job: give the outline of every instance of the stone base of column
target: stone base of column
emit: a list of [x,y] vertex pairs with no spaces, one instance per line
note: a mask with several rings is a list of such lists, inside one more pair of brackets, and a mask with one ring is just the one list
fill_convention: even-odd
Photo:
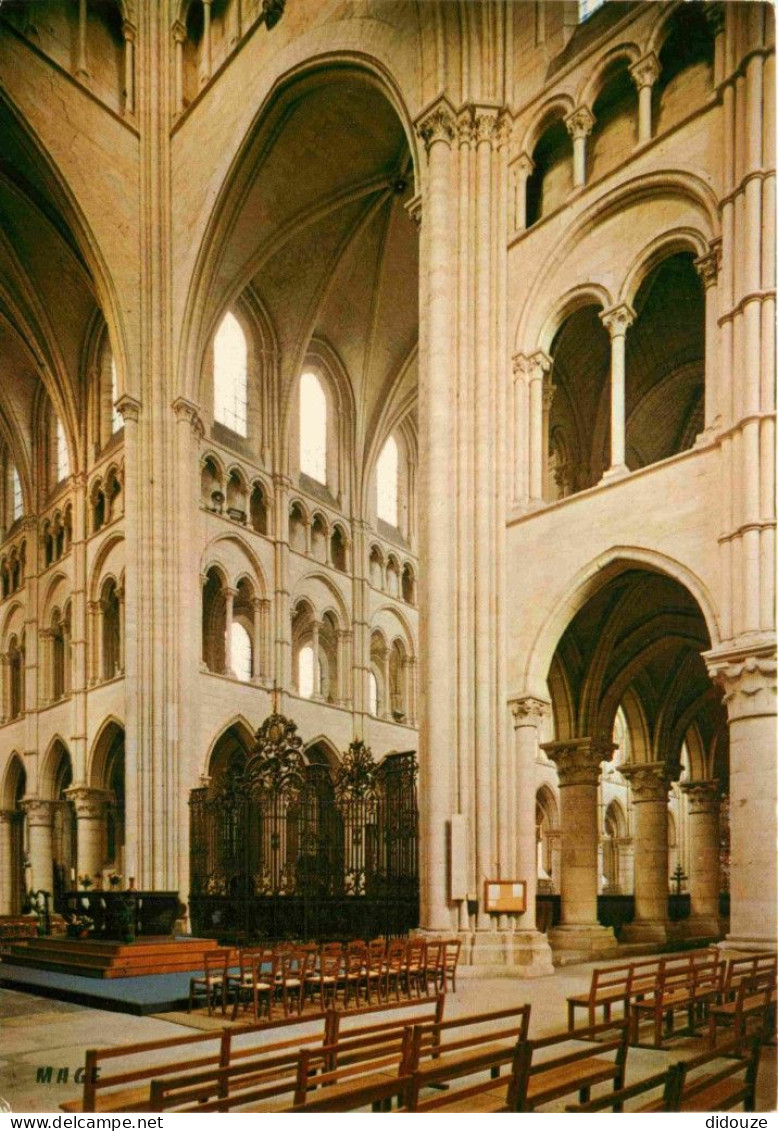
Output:
[[674,925],[673,935],[686,939],[720,939],[723,933],[722,924],[716,916],[696,916],[680,921]]
[[619,941],[626,943],[663,943],[667,941],[669,936],[668,923],[662,919],[655,921],[636,921],[624,925]]
[[771,937],[766,936],[750,937],[727,935],[718,945],[723,951],[758,951],[775,952],[778,947],[778,938],[775,934]]
[[601,478],[598,485],[604,485],[621,480],[630,474],[630,470],[626,464],[618,464],[607,469]]
[[554,957],[568,963],[578,959],[585,962],[588,958],[618,953],[618,944],[612,929],[601,925],[585,925],[563,925],[552,928],[549,932],[549,941]]
[[463,949],[457,973],[464,978],[477,977],[541,977],[553,974],[552,954],[546,936],[536,930],[520,931],[479,931],[458,935],[463,941]]

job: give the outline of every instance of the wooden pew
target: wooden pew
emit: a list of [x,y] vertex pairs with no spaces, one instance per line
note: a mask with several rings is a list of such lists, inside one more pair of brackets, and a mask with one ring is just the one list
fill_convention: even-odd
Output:
[[643,1101],[640,1106],[628,1108],[629,1112],[641,1112],[674,1111],[678,1109],[683,1078],[683,1070],[677,1065],[673,1065],[663,1072],[651,1076],[640,1081],[589,1100],[585,1103],[565,1106],[566,1112],[584,1113],[606,1111],[622,1112],[628,1102],[639,1097],[645,1097],[646,1093],[660,1093],[647,1102]]
[[666,1029],[668,1034],[673,1033],[675,1014],[679,1011],[686,1012],[689,1032],[693,1034],[706,1009],[714,1003],[720,992],[720,972],[717,959],[712,957],[706,961],[695,961],[688,964],[662,964],[654,988],[631,1001],[629,1009],[631,1044],[639,1044],[639,1025],[644,1018],[652,1022],[653,1047],[661,1049]]
[[[754,1111],[756,1088],[761,1042],[758,1036],[734,1041],[679,1064],[683,1072],[683,1081],[678,1108],[680,1112],[700,1112],[729,1110],[742,1103],[744,1112]],[[722,1067],[716,1067],[716,1063],[726,1058],[727,1063]]]
[[[157,1077],[195,1069],[224,1067],[257,1051],[257,1045],[236,1048],[235,1038],[242,1035],[281,1031],[290,1027],[318,1023],[319,1029],[314,1039],[323,1044],[325,1038],[327,1015],[322,1012],[304,1016],[214,1031],[196,1033],[134,1044],[86,1050],[82,1097],[60,1104],[61,1111],[72,1112],[148,1111],[150,1084]],[[277,1043],[272,1047],[300,1049],[300,1039],[299,1035]],[[125,1062],[134,1059],[140,1061],[133,1066],[122,1063],[115,1072],[106,1074],[105,1067],[118,1060]],[[158,1062],[156,1054],[170,1050],[171,1058]],[[194,1058],[186,1053],[193,1046]],[[196,1055],[201,1049],[205,1055]]]
[[443,1017],[445,994],[414,1002],[401,1002],[393,1009],[382,1006],[369,1007],[357,1012],[361,1019],[370,1014],[403,1011],[411,1015],[365,1025],[344,1027],[344,1021],[353,1019],[354,1015],[328,1010],[323,1038],[300,1038],[263,1048],[253,1047],[234,1052],[231,1064],[211,1066],[199,1072],[184,1071],[175,1075],[159,1075],[151,1084],[150,1111],[208,1112],[238,1109],[275,1111],[293,1102],[299,1079],[299,1065],[311,1063],[306,1056],[315,1057],[315,1070],[321,1073],[337,1069],[345,1075],[372,1072],[371,1061],[376,1070],[390,1069],[395,1075],[404,1056],[404,1040],[412,1025],[420,1021],[436,1023]]
[[745,1111],[753,1110],[759,1057],[759,1038],[748,1038],[747,1040],[735,1041],[687,1061],[681,1061],[671,1066],[664,1072],[578,1105],[568,1105],[565,1111],[580,1113],[607,1111],[621,1112],[628,1101],[649,1092],[662,1092],[646,1103],[628,1110],[636,1112],[718,1111],[730,1109],[743,1102]]
[[775,975],[778,968],[778,956],[774,953],[759,952],[746,955],[735,955],[727,959],[725,973],[722,983],[721,1002],[733,1001],[743,980],[751,980],[754,976],[766,973],[771,973]]
[[[527,1041],[523,1044],[518,1073],[515,1111],[530,1112],[543,1105],[577,1091],[581,1103],[588,1102],[590,1089],[594,1084],[611,1080],[615,1090],[623,1087],[628,1045],[628,1021],[621,1019],[573,1031]],[[574,1041],[587,1042],[588,1047],[560,1053],[554,1057],[538,1060],[536,1054],[541,1051]],[[605,1054],[613,1052],[615,1057],[611,1060]]]
[[775,970],[768,970],[741,980],[734,999],[711,1005],[709,1011],[709,1037],[711,1048],[716,1047],[718,1027],[723,1024],[731,1026],[736,1039],[745,1034],[747,1024],[750,1019],[756,1019],[759,1023],[759,1032],[765,1039],[770,1028],[769,1015],[776,1002],[776,977]]

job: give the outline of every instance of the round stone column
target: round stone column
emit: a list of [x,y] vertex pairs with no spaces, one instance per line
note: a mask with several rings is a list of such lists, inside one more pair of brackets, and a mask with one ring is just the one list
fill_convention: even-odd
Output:
[[730,931],[726,943],[739,949],[775,949],[778,933],[778,878],[776,874],[776,770],[775,747],[776,719],[776,663],[774,645],[769,644],[761,650],[709,652],[704,656],[711,676],[723,689],[729,720],[730,742]]
[[13,900],[13,881],[14,871],[13,848],[13,825],[17,815],[14,811],[8,811],[2,810],[0,814],[0,915],[9,915],[14,913]]
[[30,871],[29,880],[26,876],[24,881],[29,883],[31,889],[46,891],[53,895],[53,847],[52,838],[54,813],[57,802],[39,799],[27,799],[21,803],[26,816],[28,836]]
[[711,937],[720,935],[719,906],[719,804],[718,781],[711,780],[681,783],[681,788],[688,798],[688,821],[690,846],[689,869],[689,886],[691,913],[685,927],[692,937]]
[[635,920],[624,927],[621,939],[630,942],[663,942],[667,940],[668,906],[668,794],[669,785],[665,762],[620,765],[619,770],[630,783],[634,810],[635,871],[634,876]]
[[571,951],[587,955],[614,950],[617,944],[612,929],[599,924],[597,916],[598,807],[597,794],[601,762],[611,759],[615,747],[611,741],[587,737],[543,744],[543,748],[556,765],[559,782],[562,841],[561,884],[562,923],[548,934],[553,951]]
[[108,796],[104,791],[82,786],[75,786],[66,791],[67,798],[73,802],[77,824],[77,876],[87,875],[93,878],[102,871],[104,865],[107,827],[107,808]]

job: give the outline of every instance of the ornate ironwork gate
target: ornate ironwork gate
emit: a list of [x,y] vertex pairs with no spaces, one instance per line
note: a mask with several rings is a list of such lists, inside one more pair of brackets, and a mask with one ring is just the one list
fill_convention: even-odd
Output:
[[254,749],[244,768],[190,793],[191,863],[190,914],[194,933],[228,939],[241,935],[251,939],[371,937],[378,934],[399,935],[418,925],[418,824],[415,753],[390,754],[377,766],[363,742],[352,742],[336,775],[323,765],[308,765],[302,753],[302,741],[292,720],[274,714],[259,728]]

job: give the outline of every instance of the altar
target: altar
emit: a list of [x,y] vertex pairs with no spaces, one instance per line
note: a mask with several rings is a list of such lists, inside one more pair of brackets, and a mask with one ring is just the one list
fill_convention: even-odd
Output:
[[75,921],[69,929],[69,935],[104,941],[112,940],[128,942],[140,937],[171,937],[182,910],[178,892],[100,890],[91,889],[65,892],[63,899],[65,919]]

